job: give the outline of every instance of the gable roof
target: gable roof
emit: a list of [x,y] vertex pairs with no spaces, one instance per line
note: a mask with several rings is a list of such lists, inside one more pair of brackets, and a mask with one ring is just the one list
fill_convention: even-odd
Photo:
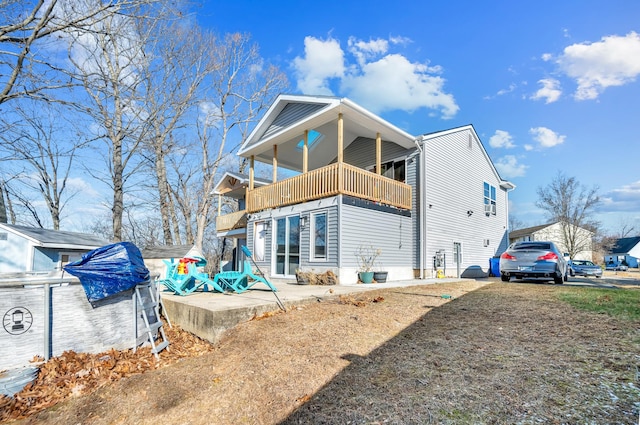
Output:
[[621,238],[617,240],[611,251],[611,254],[626,254],[633,250],[640,242],[640,237],[628,237],[626,238]]
[[0,230],[4,230],[21,236],[31,241],[34,245],[46,248],[86,249],[93,249],[110,244],[110,242],[100,237],[91,234],[63,231],[59,231],[47,229],[0,223]]
[[423,134],[420,139],[423,144],[440,137],[454,133],[465,131],[469,131],[473,136],[475,143],[479,145],[484,157],[489,164],[496,177],[500,182],[501,189],[509,190],[513,190],[516,186],[512,183],[501,178],[491,159],[490,158],[473,125],[469,124],[464,126],[457,127],[446,130]]
[[203,255],[192,245],[165,245],[163,246],[151,246],[146,248],[141,251],[142,257],[145,259],[160,259],[179,258],[183,258],[187,256],[190,252],[196,252],[196,254]]
[[549,224],[545,224],[526,228],[516,230],[512,231],[508,234],[510,239],[514,239],[533,234],[556,223],[547,223]]
[[[227,171],[213,189],[213,194],[220,194],[226,196],[237,198],[243,198],[245,195],[244,188],[248,186],[249,182],[249,175]],[[267,185],[271,183],[266,180],[254,177],[254,186],[258,187]]]
[[327,96],[279,95],[238,151],[238,155],[245,157],[254,156],[256,160],[267,163],[273,160],[274,146],[278,146],[278,165],[301,172],[302,154],[298,146],[304,136],[305,130],[315,130],[323,137],[314,147],[313,155],[309,155],[309,171],[328,164],[337,156],[337,131],[338,114],[343,114],[343,149],[359,136],[375,139],[378,132],[383,140],[395,143],[408,149],[415,147],[416,137],[404,131],[346,98]]
[[[533,234],[539,231],[548,227],[553,226],[560,223],[559,220],[558,222],[554,222],[536,226],[516,230],[509,232],[509,239],[516,239],[525,236]],[[590,231],[581,227],[575,226],[577,229],[581,229],[589,232],[594,233]]]

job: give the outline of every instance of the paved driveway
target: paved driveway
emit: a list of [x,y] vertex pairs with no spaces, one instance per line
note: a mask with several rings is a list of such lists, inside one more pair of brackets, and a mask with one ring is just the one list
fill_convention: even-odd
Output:
[[[563,283],[566,285],[575,286],[584,286],[608,288],[636,287],[640,289],[640,271],[633,269],[627,272],[622,272],[604,271],[602,278],[586,277],[581,277],[577,276],[569,278],[568,282]],[[526,279],[518,280],[512,279],[511,282],[516,283],[544,283],[553,284],[553,281],[545,281],[533,279]]]

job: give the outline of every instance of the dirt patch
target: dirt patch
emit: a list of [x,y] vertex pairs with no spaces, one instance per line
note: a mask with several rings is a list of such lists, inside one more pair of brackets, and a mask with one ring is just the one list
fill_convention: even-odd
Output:
[[637,368],[640,364],[640,323],[624,322],[601,315],[577,311],[556,299],[556,292],[582,289],[542,284],[498,283],[487,285],[484,280],[379,290],[306,305],[239,325],[227,333],[212,350],[142,374],[129,375],[86,393],[79,389],[63,403],[25,419],[19,423],[96,424],[141,423],[237,424],[320,423],[636,423],[638,416],[640,396]]

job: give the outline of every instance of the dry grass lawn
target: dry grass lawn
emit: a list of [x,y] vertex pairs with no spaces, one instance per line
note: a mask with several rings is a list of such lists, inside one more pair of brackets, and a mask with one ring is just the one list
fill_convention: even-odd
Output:
[[387,289],[301,306],[284,313],[271,315],[239,325],[209,350],[192,350],[198,354],[141,374],[133,374],[90,391],[79,387],[66,401],[17,422],[27,424],[159,424],[312,424],[541,423],[637,423],[639,411],[640,324],[576,310],[556,298],[557,292],[582,289],[543,284],[495,283],[485,280]]

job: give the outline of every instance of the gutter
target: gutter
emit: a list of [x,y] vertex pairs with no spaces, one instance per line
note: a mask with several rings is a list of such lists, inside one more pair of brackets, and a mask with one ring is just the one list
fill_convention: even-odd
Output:
[[419,268],[420,266],[419,278],[424,280],[425,252],[425,244],[424,239],[426,218],[425,215],[425,179],[426,181],[423,171],[425,166],[424,163],[425,152],[421,145],[424,141],[424,136],[420,136],[414,140],[414,141],[419,151],[419,165],[416,170],[416,182],[419,186],[419,211],[418,216],[419,230],[418,234],[419,256]]

